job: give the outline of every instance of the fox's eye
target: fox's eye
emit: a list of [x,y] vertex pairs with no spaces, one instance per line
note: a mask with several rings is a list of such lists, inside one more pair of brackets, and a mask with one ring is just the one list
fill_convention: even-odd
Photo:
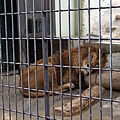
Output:
[[93,58],[92,54],[91,56],[90,54],[90,60],[94,59]]

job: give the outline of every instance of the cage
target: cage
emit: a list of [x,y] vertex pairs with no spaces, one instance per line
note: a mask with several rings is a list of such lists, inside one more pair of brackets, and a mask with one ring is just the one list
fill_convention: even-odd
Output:
[[[119,29],[120,17],[119,13],[120,7],[120,0],[101,0],[97,1],[79,0],[10,0],[1,0],[0,3],[0,94],[1,92],[0,101],[0,120],[24,120],[28,119],[33,120],[51,120],[49,119],[57,120],[79,120],[77,119],[84,120],[98,120],[96,119],[105,120],[109,119],[112,120],[119,120],[120,114],[120,94],[119,96],[120,88],[120,45],[120,34]],[[97,52],[93,53],[97,48]],[[94,54],[98,56],[94,58]],[[108,62],[105,60],[107,56]],[[102,49],[104,47],[106,51]],[[95,47],[92,48],[91,45]]]

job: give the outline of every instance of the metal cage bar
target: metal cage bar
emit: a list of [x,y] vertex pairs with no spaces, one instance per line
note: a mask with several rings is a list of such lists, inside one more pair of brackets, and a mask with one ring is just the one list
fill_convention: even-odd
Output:
[[8,101],[8,109],[9,119],[11,120],[11,110],[10,97],[10,87],[9,74],[9,64],[8,51],[8,38],[7,40],[8,36],[8,23],[7,25],[8,19],[7,12],[7,8],[6,3],[7,5],[6,0],[4,0],[4,4],[5,18],[5,31],[6,45],[6,57],[7,67],[6,65],[7,69],[7,85],[8,89],[7,87],[8,91],[7,89],[8,93],[8,99],[7,97]]
[[[102,120],[102,92],[101,94],[102,88],[102,78],[101,73],[102,75],[101,66],[101,56],[100,58],[101,54],[101,31],[99,31],[99,78],[100,92],[100,119]],[[98,20],[99,18],[98,22],[99,20],[98,26],[99,26],[98,30],[101,30],[101,8],[100,10],[101,6],[101,1],[99,1],[99,16]]]
[[[79,54],[80,55],[81,54],[80,49],[80,47],[78,47],[78,51],[79,65],[79,93],[80,97],[79,95],[80,99],[80,120],[82,120],[82,88],[81,83],[82,85],[81,72],[81,62]],[[78,46],[82,45],[81,44],[80,31],[80,17],[81,19],[80,14],[81,10],[80,9],[81,7],[80,0],[78,0]]]
[[43,53],[43,57],[44,63],[43,61],[44,71],[43,70],[44,77],[44,81],[45,79],[44,84],[45,99],[45,119],[48,119],[50,117],[50,113],[48,112],[50,112],[49,108],[50,110],[49,105],[49,92],[46,92],[50,89],[49,88],[48,82],[49,84],[48,77],[48,67],[45,65],[48,64],[48,58],[47,60],[48,54],[48,41],[43,38],[45,38],[47,34],[47,29],[46,31],[47,26],[46,17],[46,13],[43,11],[46,10],[46,2],[48,1],[44,0],[41,5],[43,6],[41,6],[42,8],[42,41]]
[[70,115],[71,116],[70,119],[72,120],[72,90],[71,85],[72,81],[72,77],[71,72],[72,74],[71,65],[72,65],[71,62],[71,20],[70,22],[71,18],[70,20],[71,14],[70,10],[71,2],[72,1],[68,0],[68,27],[69,25],[68,30],[69,28],[68,32],[69,30],[68,35],[68,39],[69,37],[68,42],[68,48],[69,54],[68,52],[69,56],[69,59],[68,57],[69,61],[69,67],[68,65],[69,71],[69,75],[70,89],[70,110],[71,108]]
[[112,0],[110,0],[110,101],[111,99],[110,106],[110,119],[112,120],[113,118],[113,101],[112,103],[113,98],[112,91],[113,91],[112,86]]
[[29,105],[29,110],[28,115],[29,113],[29,119],[32,119],[32,112],[31,103],[31,99],[30,95],[31,97],[30,92],[31,89],[30,84],[31,80],[30,79],[30,71],[29,66],[30,68],[29,54],[29,42],[28,29],[28,1],[26,0],[24,1],[25,7],[25,19],[26,33],[26,38],[27,52],[27,56],[26,54],[27,58],[28,72],[28,89],[29,99],[29,103],[28,107]]
[[52,66],[51,64],[52,70],[52,95],[53,93],[52,101],[53,107],[52,105],[53,115],[52,119],[55,119],[55,99],[54,92],[55,92],[54,85],[55,87],[54,80],[55,82],[54,75],[55,75],[54,70],[54,66],[53,62],[54,64],[53,53],[54,55],[53,50],[54,52],[53,47],[54,49],[53,44],[53,30],[54,32],[53,27],[53,11],[52,13],[53,7],[53,1],[51,0],[49,0],[50,16],[49,14],[50,18],[50,36],[51,50],[51,62]]
[[[61,0],[59,0],[59,41],[60,49],[59,47],[60,53],[60,86],[64,85],[63,84],[62,77],[63,76],[62,71],[62,39],[61,26]],[[64,119],[63,116],[63,90],[61,86],[61,95],[60,96],[61,100],[62,112],[61,117],[62,115],[62,119]]]
[[[88,45],[89,43],[88,52],[89,64],[89,68],[88,68],[90,73],[91,69],[90,56],[91,52],[90,51],[90,43],[91,45],[90,40],[90,30],[91,26],[90,21],[90,15],[91,15],[90,11],[91,13],[90,8],[90,3],[92,2],[88,1]],[[90,113],[89,112],[90,120],[92,120],[92,113],[91,100],[91,73],[89,76],[89,90],[90,88],[89,93],[89,103],[90,109],[89,111]]]

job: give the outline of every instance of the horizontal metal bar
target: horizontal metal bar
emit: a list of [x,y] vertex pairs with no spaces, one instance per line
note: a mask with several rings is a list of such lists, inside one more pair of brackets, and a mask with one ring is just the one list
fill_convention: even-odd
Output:
[[[69,9],[61,9],[60,12],[73,11],[75,11],[82,10],[80,11],[85,10],[95,10],[102,9],[100,10],[104,9],[108,9],[112,8],[110,9],[116,8],[120,8],[120,6],[114,6],[108,7],[110,6],[106,6],[104,7],[97,7],[83,8],[78,8],[80,9],[76,8],[74,8],[67,10]],[[33,14],[33,12],[38,13],[42,13],[41,9],[40,11],[27,11],[28,14]],[[44,10],[45,13],[50,13],[51,10]],[[18,14],[26,14],[26,12],[24,11],[22,11]],[[6,15],[11,15],[13,13],[8,12],[7,11]],[[52,12],[59,12],[59,10],[52,10]],[[19,12],[14,12],[13,14],[17,15],[18,13]],[[5,15],[5,13],[0,13],[0,15]]]

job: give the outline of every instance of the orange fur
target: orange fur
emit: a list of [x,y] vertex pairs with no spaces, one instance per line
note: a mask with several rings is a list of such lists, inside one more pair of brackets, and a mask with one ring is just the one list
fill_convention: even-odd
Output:
[[[63,92],[65,92],[69,90],[70,86],[73,88],[79,86],[79,69],[80,68],[75,68],[76,65],[77,66],[79,67],[79,57],[80,59],[80,63],[81,67],[85,67],[81,69],[81,74],[82,72],[85,76],[86,75],[89,73],[89,63],[90,60],[91,67],[91,68],[98,67],[99,63],[99,48],[98,44],[91,44],[90,49],[90,56],[91,58],[89,61],[88,57],[88,44],[83,44],[85,45],[80,46],[80,56],[78,56],[78,48],[72,48],[70,51],[71,62],[69,62],[69,52],[68,50],[64,50],[62,53],[62,79],[63,87],[62,85]],[[26,97],[28,97],[29,95],[28,88],[32,89],[31,91],[30,89],[30,97],[36,97],[36,93],[37,93],[38,97],[40,97],[44,96],[44,92],[36,92],[36,86],[37,85],[37,89],[40,90],[44,90],[44,78],[43,71],[44,67],[42,66],[37,65],[36,67],[33,65],[32,65],[24,70],[23,71],[23,75],[19,82],[19,86],[22,87],[20,90],[22,94]],[[48,69],[49,87],[50,92],[52,89],[52,78],[53,76],[54,84],[54,91],[59,92],[61,91],[60,82],[61,82],[60,77],[60,69],[59,67],[55,67],[54,65],[60,65],[60,54],[58,53],[52,55],[52,57],[48,57],[48,65],[51,65],[53,64],[54,67],[53,68],[49,66]],[[101,67],[105,67],[105,66],[107,62],[107,54],[106,54],[104,49],[102,47],[101,52]],[[69,68],[65,66],[74,66],[74,67],[74,68],[71,68],[71,74],[70,76],[69,69]],[[37,60],[37,64],[43,64],[43,59],[42,59],[38,61]],[[37,71],[37,78],[35,81],[35,67]],[[29,85],[28,82],[28,68],[30,72],[29,77]],[[71,77],[72,84],[70,85],[70,78],[68,77]],[[53,62],[51,60],[51,58],[53,58]],[[68,64],[71,63],[71,65]],[[53,93],[49,94],[52,95],[52,94]],[[52,73],[53,71],[53,75]],[[37,83],[36,82],[37,80]]]

